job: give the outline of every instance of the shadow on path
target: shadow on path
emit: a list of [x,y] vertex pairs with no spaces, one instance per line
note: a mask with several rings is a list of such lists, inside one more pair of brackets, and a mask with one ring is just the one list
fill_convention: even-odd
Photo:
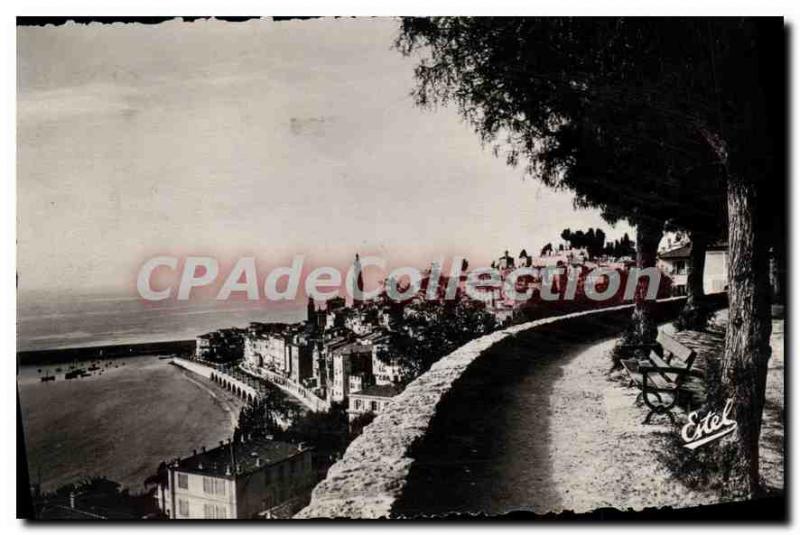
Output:
[[[537,327],[502,341],[489,349],[471,365],[442,399],[425,437],[411,448],[409,454],[414,460],[402,494],[393,507],[392,516],[444,515],[451,513],[477,513],[496,515],[519,510],[531,511],[542,514],[560,510],[560,498],[553,490],[553,481],[550,437],[552,409],[550,400],[553,385],[568,362],[590,346],[620,335],[629,321],[630,309],[600,315],[576,318]],[[656,316],[660,322],[672,317],[683,302],[660,307]],[[603,369],[611,369],[611,360],[605,356],[594,365]]]

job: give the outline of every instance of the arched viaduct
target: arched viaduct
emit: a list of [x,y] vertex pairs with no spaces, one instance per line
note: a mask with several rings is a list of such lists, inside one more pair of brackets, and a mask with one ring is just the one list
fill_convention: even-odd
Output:
[[231,376],[223,372],[216,371],[212,371],[209,378],[214,382],[241,398],[249,402],[253,402],[262,395],[258,389],[251,385],[237,378]]

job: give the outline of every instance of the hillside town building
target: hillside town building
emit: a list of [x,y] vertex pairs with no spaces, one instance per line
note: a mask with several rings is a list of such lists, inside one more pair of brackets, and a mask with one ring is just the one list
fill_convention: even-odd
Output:
[[[245,329],[225,329],[197,337],[197,355],[198,359],[227,364],[239,360],[242,371],[263,380],[270,380],[292,395],[301,396],[310,410],[326,410],[333,404],[341,404],[353,415],[380,412],[405,380],[401,358],[392,346],[393,334],[399,329],[413,339],[425,325],[435,322],[449,298],[451,303],[472,302],[493,316],[497,326],[510,323],[523,306],[541,301],[543,293],[563,295],[569,282],[575,294],[583,295],[585,284],[598,284],[587,274],[599,266],[624,273],[631,264],[630,259],[589,258],[587,250],[561,247],[538,257],[530,256],[523,250],[517,260],[507,251],[492,263],[499,276],[499,284],[489,276],[481,275],[475,287],[484,297],[478,301],[466,291],[468,263],[464,261],[461,274],[455,282],[436,263],[424,271],[418,292],[399,303],[387,298],[387,289],[394,281],[386,280],[383,293],[376,299],[368,301],[354,299],[349,305],[343,297],[330,298],[322,307],[309,298],[307,306],[307,321],[298,323],[252,323]],[[673,292],[681,292],[684,248],[661,255],[661,266],[673,279]],[[706,269],[711,289],[723,286],[724,251],[709,250]],[[504,283],[517,267],[532,268],[529,272],[514,279],[514,290],[520,295],[531,295],[529,300],[517,301],[505,291]],[[451,297],[444,297],[452,285]],[[364,287],[360,277],[357,285]]]
[[226,328],[201,335],[196,338],[196,351],[195,355],[197,359],[221,363],[224,362],[231,362],[241,358],[244,345],[244,330],[236,328]]
[[383,384],[381,385],[371,385],[350,394],[350,401],[348,411],[348,417],[351,422],[360,416],[366,414],[376,414],[384,410],[395,396],[400,393],[400,387],[390,384]]
[[292,444],[265,439],[253,439],[227,443],[206,451],[195,452],[192,456],[174,461],[168,467],[166,515],[174,519],[221,519],[288,518],[308,503],[314,482],[311,459],[311,450]]
[[[687,294],[687,283],[688,269],[692,247],[691,242],[686,242],[663,251],[658,254],[658,267],[671,278],[672,284],[671,293],[678,296]],[[716,243],[708,246],[706,251],[703,275],[703,288],[705,293],[715,293],[725,291],[728,285],[727,271],[728,253],[726,243]]]

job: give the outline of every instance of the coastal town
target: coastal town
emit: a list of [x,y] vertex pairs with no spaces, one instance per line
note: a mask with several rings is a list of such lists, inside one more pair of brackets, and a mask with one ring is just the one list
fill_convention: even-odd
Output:
[[[634,264],[631,258],[591,257],[587,250],[561,246],[559,251],[546,250],[544,255],[535,258],[522,251],[516,260],[507,251],[493,263],[500,275],[500,285],[486,286],[487,297],[480,301],[470,298],[465,290],[466,276],[461,276],[454,302],[445,299],[443,288],[447,287],[448,279],[440,274],[439,293],[434,300],[425,297],[435,268],[425,271],[418,293],[399,303],[390,299],[384,287],[377,299],[366,301],[336,297],[320,305],[309,297],[305,322],[291,324],[281,323],[252,323],[246,328],[225,328],[198,336],[196,340],[195,361],[215,368],[221,380],[250,385],[263,381],[274,383],[314,411],[327,410],[334,404],[345,404],[351,420],[365,414],[376,414],[416,375],[413,368],[397,343],[399,334],[414,339],[424,335],[418,324],[433,321],[445,312],[445,308],[474,311],[483,321],[482,328],[472,332],[472,336],[479,336],[501,326],[525,319],[531,307],[543,306],[539,296],[543,284],[550,283],[555,294],[564,293],[566,278],[577,277],[578,301],[582,301],[586,274],[596,267],[601,266],[624,272]],[[514,301],[503,297],[499,288],[516,265],[543,269],[553,265],[562,268],[562,276],[548,281],[533,277],[521,278],[516,282],[519,292],[531,290],[531,297],[524,301]],[[252,401],[255,395],[243,386],[234,386],[240,394]],[[232,369],[245,374],[224,379]]]
[[779,17],[172,17],[27,17],[17,17],[17,167],[15,318],[17,449],[17,518],[41,520],[163,520],[412,519],[493,517],[620,520],[716,518],[786,520],[785,364],[788,275],[785,74],[786,22]]
[[[169,362],[189,374],[216,385],[242,401],[244,407],[232,436],[216,445],[197,444],[193,450],[162,462],[146,483],[152,504],[140,507],[147,515],[168,518],[290,518],[309,503],[312,491],[353,438],[395,399],[411,381],[425,372],[437,360],[472,339],[505,327],[534,319],[624,303],[623,283],[617,293],[602,301],[587,299],[587,288],[602,288],[606,281],[590,279],[592,271],[601,268],[616,271],[623,280],[634,266],[634,242],[627,237],[599,245],[606,236],[601,229],[573,232],[565,228],[561,243],[544,245],[536,257],[523,250],[515,257],[505,251],[491,262],[491,269],[499,274],[500,284],[479,285],[484,297],[477,301],[466,291],[468,263],[464,261],[454,301],[444,298],[449,279],[435,263],[425,270],[418,289],[399,301],[389,297],[391,283],[402,287],[403,281],[384,280],[375,299],[348,299],[338,296],[320,304],[309,297],[303,322],[252,322],[245,327],[226,327],[196,336],[192,354],[175,354]],[[659,298],[686,294],[686,256],[692,245],[683,235],[666,237],[659,253]],[[725,288],[725,271],[718,268],[725,247],[709,247],[703,284],[711,294]],[[335,447],[323,444],[327,438],[291,432],[299,426],[320,424],[317,417],[342,437]],[[517,268],[531,268],[531,275],[515,279],[516,291],[530,295],[526,300],[511,300],[500,290]],[[70,494],[70,515],[93,514],[93,504],[83,505]],[[542,299],[549,292],[563,298],[571,286],[574,299]],[[357,277],[355,295],[363,295],[363,278]],[[358,254],[352,264],[360,274]],[[429,288],[436,287],[433,300]]]
[[[335,297],[320,306],[309,298],[304,323],[252,323],[244,328],[224,328],[197,336],[195,352],[190,358],[175,358],[172,363],[209,379],[254,406],[277,387],[298,410],[280,413],[272,406],[270,417],[280,432],[311,413],[346,412],[350,438],[390,404],[405,386],[450,349],[496,329],[536,317],[559,313],[558,305],[540,300],[542,285],[549,282],[554,292],[563,294],[566,284],[556,276],[549,281],[531,277],[517,282],[521,290],[531,290],[531,298],[521,303],[504,299],[499,291],[491,292],[486,300],[477,303],[464,292],[465,277],[461,277],[456,301],[452,304],[441,295],[432,301],[424,298],[432,273],[437,274],[435,266],[425,272],[419,292],[400,304],[387,297],[386,282],[377,300],[363,301]],[[273,440],[272,434],[253,439],[244,432],[236,439],[168,463],[168,474],[155,494],[160,511],[169,518],[287,518],[306,506],[317,478],[323,477],[329,463],[320,470],[311,467],[313,444],[295,444]],[[537,258],[522,250],[516,259],[506,251],[491,264],[505,278],[516,266],[543,268],[558,266],[566,276],[578,277],[579,295],[568,310],[591,306],[609,306],[622,301],[618,296],[602,303],[591,302],[583,296],[587,273],[600,266],[624,273],[635,264],[631,256],[614,257],[614,243],[598,251],[572,247],[568,240],[555,247],[548,243]],[[409,340],[421,341],[430,336],[431,325],[457,320],[465,330],[460,337],[440,341],[442,347],[420,362],[407,353]],[[673,288],[670,277],[681,273],[669,262],[689,246],[685,239],[674,244],[668,239],[660,256],[664,259],[660,268],[669,274],[662,283],[662,296],[679,295],[685,291],[679,284]],[[622,249],[618,243],[616,252],[632,253],[632,244],[625,235]],[[717,285],[717,272],[709,270],[706,285]],[[441,286],[447,286],[446,277],[442,277]],[[246,483],[260,477],[258,484]]]

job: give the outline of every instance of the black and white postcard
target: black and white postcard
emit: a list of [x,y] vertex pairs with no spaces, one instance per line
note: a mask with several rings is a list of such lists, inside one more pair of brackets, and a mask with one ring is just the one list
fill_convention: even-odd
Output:
[[16,18],[16,359],[18,515],[35,520],[185,520],[542,518],[561,520],[732,518],[786,519],[785,323],[788,313],[788,31],[783,17],[188,17],[25,17]]

